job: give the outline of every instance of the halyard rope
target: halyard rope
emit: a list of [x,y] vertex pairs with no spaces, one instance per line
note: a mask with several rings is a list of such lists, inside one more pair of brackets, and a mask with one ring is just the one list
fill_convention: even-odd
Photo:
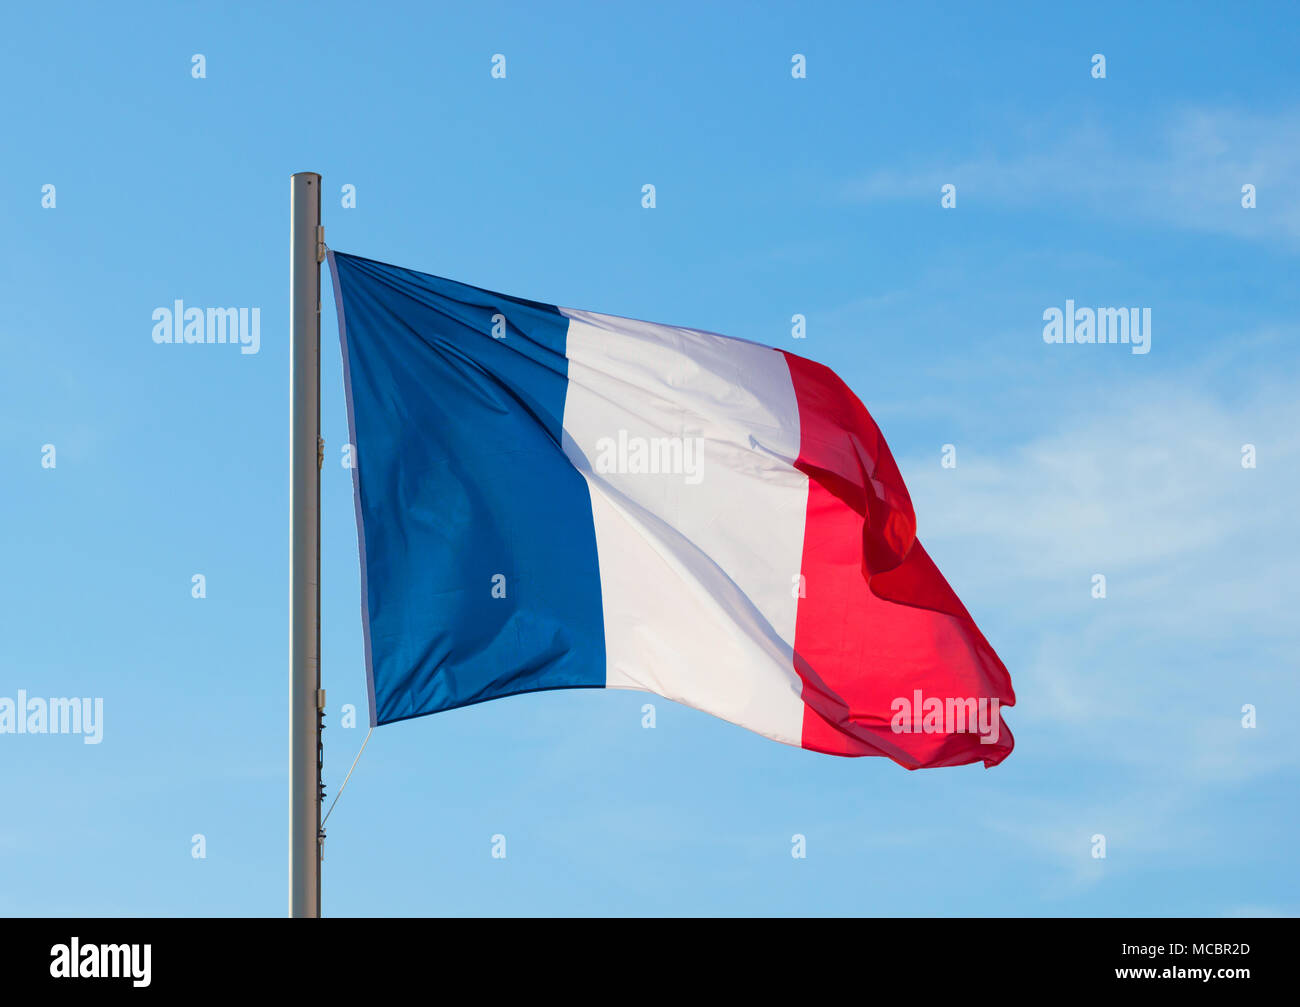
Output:
[[322,829],[327,820],[342,794],[366,746],[373,731],[373,725],[369,730],[357,755],[343,782],[335,796],[321,823]]

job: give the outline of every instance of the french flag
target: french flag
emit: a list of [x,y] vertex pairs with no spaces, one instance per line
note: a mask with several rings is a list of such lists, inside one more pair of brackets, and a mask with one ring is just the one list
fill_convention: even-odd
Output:
[[361,563],[363,623],[372,726],[527,692],[565,688],[645,689],[793,746],[843,756],[883,755],[910,769],[1002,761],[1014,746],[1000,709],[1015,702],[1008,672],[917,539],[912,503],[884,438],[863,404],[833,372],[817,363],[745,340],[525,300],[348,254],[329,252],[344,361]]

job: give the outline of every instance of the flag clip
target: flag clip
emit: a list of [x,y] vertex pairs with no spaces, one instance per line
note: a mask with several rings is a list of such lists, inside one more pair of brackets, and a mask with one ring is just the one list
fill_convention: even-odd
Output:
[[324,236],[324,229],[323,225],[318,225],[317,230],[317,263],[323,262],[325,258],[326,248]]

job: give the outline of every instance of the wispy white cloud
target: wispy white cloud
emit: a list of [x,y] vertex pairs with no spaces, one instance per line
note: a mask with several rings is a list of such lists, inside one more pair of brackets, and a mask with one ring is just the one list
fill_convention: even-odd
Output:
[[[1151,793],[1129,793],[1116,799],[1074,793],[998,802],[997,813],[984,821],[985,827],[1024,847],[1030,854],[1055,865],[1056,869],[1042,894],[1049,900],[1067,898],[1119,874],[1130,874],[1135,864],[1204,852],[1210,839],[1207,828],[1186,816],[1189,801],[1179,792]],[[1094,848],[1102,851],[1094,836],[1103,838],[1105,857],[1094,857]]]
[[[1281,622],[1291,607],[1274,595],[1270,578],[1287,576],[1295,556],[1292,529],[1294,500],[1300,491],[1300,403],[1281,390],[1264,391],[1234,406],[1209,393],[1145,380],[1114,389],[1096,388],[1059,403],[1059,427],[1004,452],[986,454],[978,444],[961,445],[957,469],[940,469],[937,456],[905,460],[904,471],[917,506],[921,532],[929,540],[974,543],[988,556],[979,576],[1042,582],[1095,570],[1123,574],[1129,582],[1113,585],[1118,598],[1151,602],[1166,594],[1190,565],[1206,580],[1250,575],[1233,590],[1218,590],[1207,630],[1235,613],[1225,605]],[[1257,468],[1242,467],[1242,446],[1255,446]]]
[[1228,918],[1290,918],[1296,915],[1295,910],[1289,911],[1274,906],[1252,905],[1235,906],[1228,909],[1223,915]]
[[[882,170],[847,183],[842,192],[848,200],[866,202],[924,199],[938,202],[940,186],[951,183],[958,187],[958,205],[1039,206],[1053,202],[1125,220],[1143,220],[1190,230],[1234,235],[1242,238],[1300,240],[1300,203],[1294,186],[1300,174],[1300,109],[1267,112],[1222,108],[1186,108],[1161,125],[1136,135],[1121,135],[1113,128],[1082,124],[1052,135],[1036,148],[945,163],[923,163]],[[1257,208],[1248,211],[1241,206],[1243,184],[1256,186]]]
[[[981,623],[1002,627],[1003,641],[991,634],[1011,667],[1019,701],[1017,713],[1050,751],[1128,767],[1153,779],[1210,786],[1293,768],[1298,760],[1285,727],[1300,701],[1293,656],[1300,644],[1300,628],[1294,618],[1300,541],[1294,533],[1294,505],[1300,494],[1300,405],[1288,393],[1263,386],[1234,405],[1211,391],[1144,381],[1061,404],[1059,426],[1022,445],[986,455],[977,445],[958,445],[958,468],[944,471],[935,458],[905,460],[902,467],[915,503],[921,537]],[[1239,722],[1244,702],[1258,706],[1259,728],[1247,731]],[[1242,468],[1242,443],[1256,446],[1258,468]],[[1106,576],[1106,599],[1092,598],[1093,574]]]

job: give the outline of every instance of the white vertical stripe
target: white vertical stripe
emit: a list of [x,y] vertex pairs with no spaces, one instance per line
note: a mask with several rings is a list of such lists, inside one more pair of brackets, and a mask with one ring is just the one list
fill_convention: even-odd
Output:
[[[564,414],[565,450],[589,482],[603,594],[608,688],[646,689],[796,746],[801,742],[803,706],[792,659],[808,482],[793,466],[799,451],[798,407],[785,358],[775,350],[723,336],[563,308],[568,318],[569,381]],[[635,471],[639,459],[659,454],[659,472]]]

